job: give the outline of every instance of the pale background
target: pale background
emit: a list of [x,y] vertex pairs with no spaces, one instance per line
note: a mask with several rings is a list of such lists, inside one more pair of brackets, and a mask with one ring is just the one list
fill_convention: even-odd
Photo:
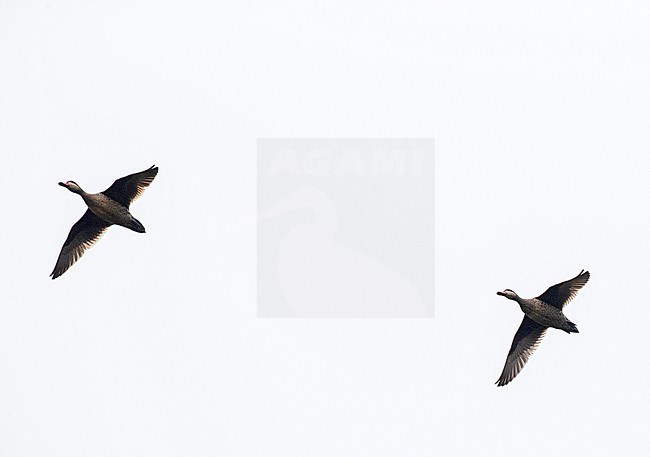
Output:
[[[638,455],[648,448],[648,341],[650,256],[648,203],[650,167],[649,8],[645,2],[464,2],[277,2],[4,2],[0,3],[0,190],[2,197],[0,307],[0,456],[286,456],[581,455]],[[255,139],[275,137],[434,137],[436,141],[436,319],[256,319]],[[132,209],[148,231],[144,236],[116,227],[59,280],[48,278],[67,231],[85,210],[80,199],[55,184],[71,178],[90,191],[101,191],[119,177],[154,164],[161,166],[159,176]],[[520,376],[504,388],[494,386],[522,313],[494,292],[507,287],[529,297],[583,269],[592,271],[591,281],[565,311],[581,333],[550,332]]]

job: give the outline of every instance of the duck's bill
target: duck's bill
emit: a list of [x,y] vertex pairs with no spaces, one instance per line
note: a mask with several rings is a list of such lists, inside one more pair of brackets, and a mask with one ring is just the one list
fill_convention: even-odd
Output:
[[505,296],[505,293],[501,292],[497,292],[497,295],[501,296]]
[[60,182],[57,184],[64,187],[67,187],[66,183]]

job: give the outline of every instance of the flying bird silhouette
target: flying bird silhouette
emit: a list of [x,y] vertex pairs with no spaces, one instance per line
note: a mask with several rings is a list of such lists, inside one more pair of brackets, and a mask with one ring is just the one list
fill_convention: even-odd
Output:
[[499,386],[504,386],[513,380],[523,368],[526,363],[541,341],[549,327],[560,329],[568,333],[578,333],[577,327],[564,314],[562,310],[576,295],[581,288],[586,284],[590,277],[590,272],[582,270],[576,277],[548,288],[543,294],[535,298],[526,299],[519,297],[512,289],[507,289],[496,294],[517,302],[525,315],[521,324],[515,335],[501,375],[495,384]]
[[67,238],[64,243],[54,268],[50,276],[55,279],[64,273],[83,255],[86,250],[94,245],[111,225],[120,225],[140,233],[145,233],[145,228],[129,211],[130,204],[134,202],[152,182],[158,173],[158,167],[154,166],[141,172],[132,174],[116,180],[109,188],[102,192],[94,194],[86,193],[75,181],[59,182],[58,184],[81,196],[88,207],[87,211],[72,227]]

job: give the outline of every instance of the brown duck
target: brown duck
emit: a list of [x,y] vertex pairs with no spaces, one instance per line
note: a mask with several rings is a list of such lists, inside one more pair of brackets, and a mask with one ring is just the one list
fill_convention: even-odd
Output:
[[75,181],[59,182],[58,184],[81,196],[88,207],[88,209],[81,218],[72,227],[67,238],[64,243],[53,271],[50,275],[53,280],[65,273],[82,255],[85,251],[96,243],[111,225],[120,225],[139,233],[145,233],[145,228],[129,211],[130,204],[134,202],[152,182],[158,173],[158,167],[152,166],[147,170],[129,175],[116,180],[109,188],[102,192],[93,194],[86,193]]
[[578,333],[577,327],[564,314],[562,310],[575,296],[580,289],[586,284],[590,277],[590,273],[583,270],[574,278],[551,287],[538,297],[527,299],[519,297],[514,291],[507,289],[496,294],[517,302],[525,315],[521,324],[515,335],[501,375],[496,384],[500,386],[504,386],[514,379],[524,366],[541,341],[549,327],[560,329],[568,333]]

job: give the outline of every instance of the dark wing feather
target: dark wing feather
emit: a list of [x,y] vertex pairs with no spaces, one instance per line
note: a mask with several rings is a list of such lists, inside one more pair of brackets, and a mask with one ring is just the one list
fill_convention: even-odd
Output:
[[526,363],[541,341],[546,332],[547,327],[538,324],[531,319],[525,316],[520,326],[515,335],[501,375],[496,384],[499,386],[504,386],[514,379],[523,368]]
[[590,277],[590,272],[582,270],[576,277],[564,282],[555,285],[547,289],[538,299],[555,307],[561,310],[572,300],[580,289],[586,284]]
[[93,214],[90,210],[87,210],[83,216],[75,223],[71,229],[67,238],[64,243],[53,271],[50,275],[53,280],[60,276],[66,271],[82,256],[84,252],[98,241],[110,225],[106,222]]
[[149,186],[156,176],[158,172],[158,167],[152,166],[147,170],[129,175],[125,177],[118,179],[107,189],[102,193],[120,203],[128,208],[132,202],[136,200],[143,192],[145,188]]

